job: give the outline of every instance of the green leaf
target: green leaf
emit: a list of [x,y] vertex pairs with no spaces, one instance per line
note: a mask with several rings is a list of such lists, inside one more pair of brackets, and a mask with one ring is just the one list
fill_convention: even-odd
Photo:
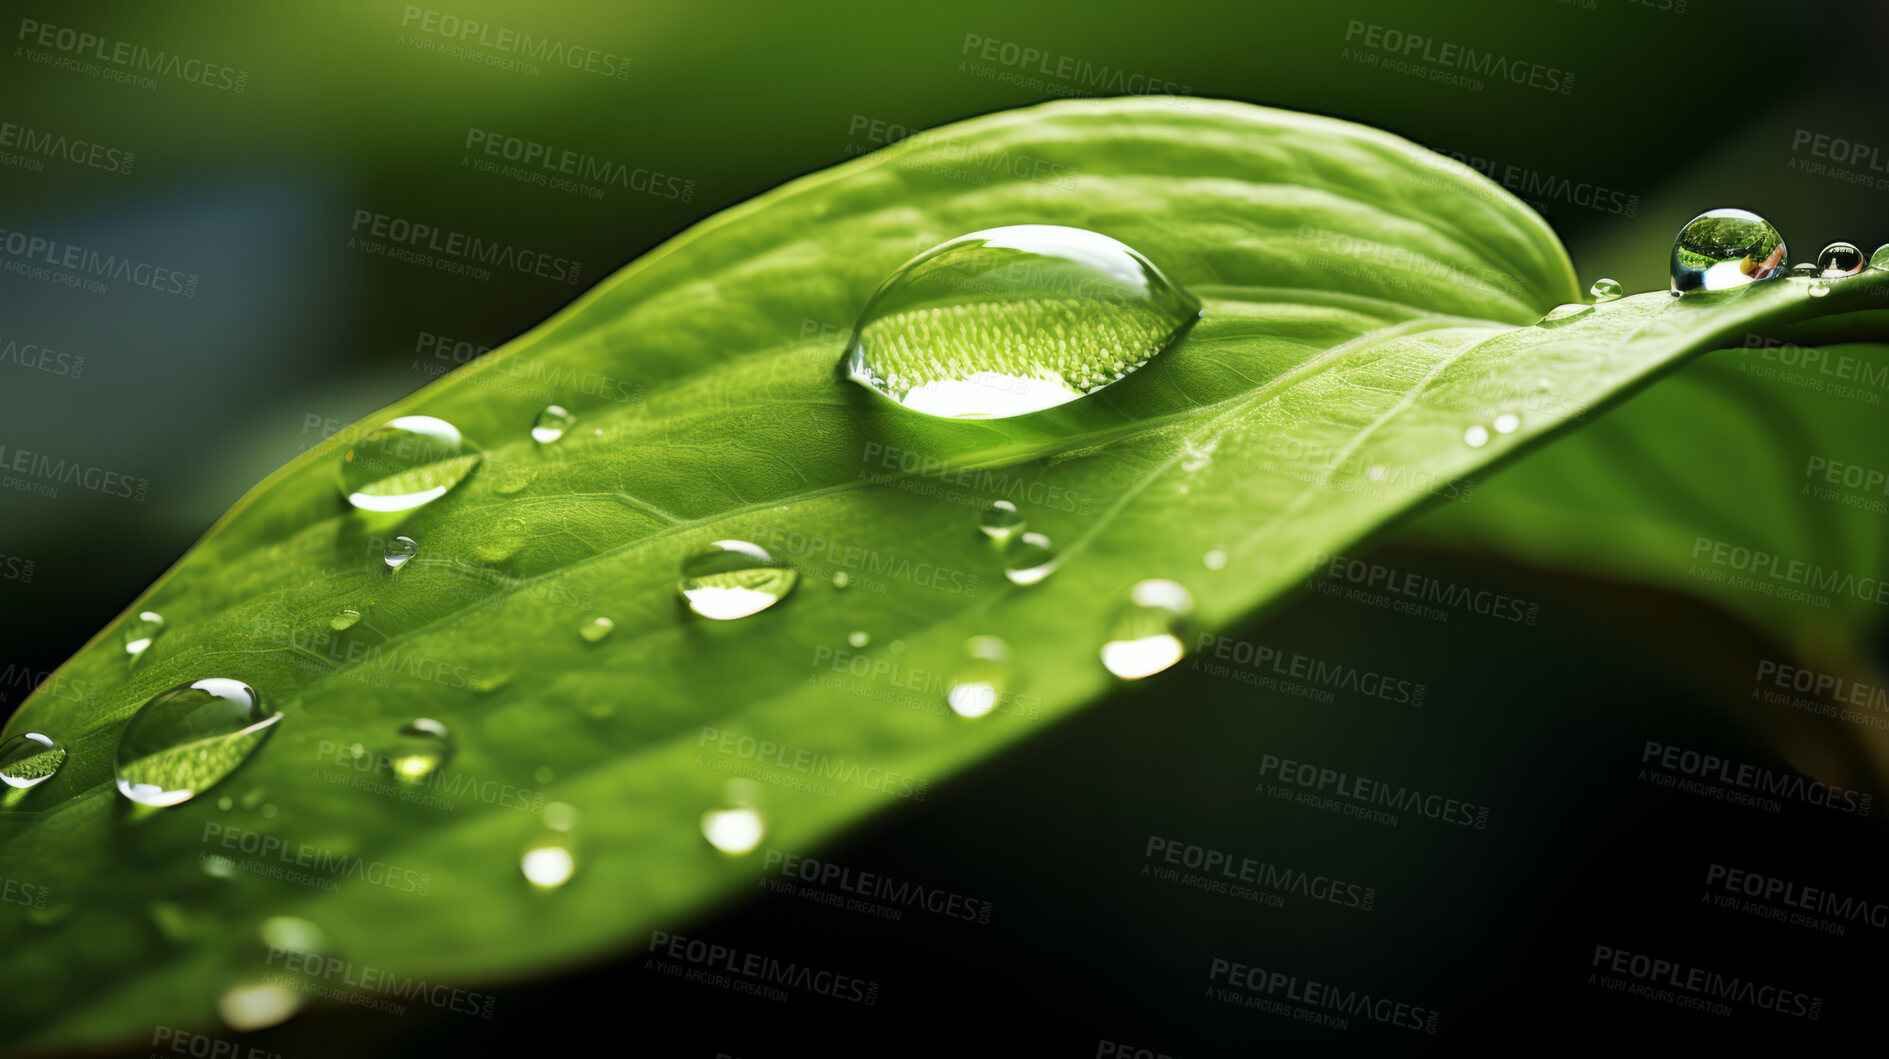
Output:
[[[729,858],[703,841],[702,813],[727,806],[726,781],[747,774],[762,793],[767,848],[800,852],[869,815],[921,800],[950,775],[1109,693],[1117,683],[1097,661],[1110,616],[1138,580],[1167,577],[1192,589],[1199,629],[1216,630],[1285,598],[1317,564],[1423,501],[1466,493],[1465,479],[1734,333],[1852,307],[1885,284],[1875,272],[1812,300],[1795,280],[1682,299],[1641,295],[1551,328],[1528,324],[1578,290],[1564,251],[1534,212],[1466,168],[1383,133],[1326,119],[1193,98],[1061,103],[969,121],[793,183],[706,221],[641,259],[532,332],[291,463],[251,492],[133,607],[163,612],[169,629],[132,667],[112,624],[52,678],[8,726],[62,737],[73,751],[64,772],[15,803],[3,850],[7,875],[51,895],[46,908],[0,918],[8,958],[0,1025],[41,1045],[100,1042],[210,1019],[221,991],[269,970],[258,929],[267,916],[303,916],[327,932],[331,954],[378,973],[476,985],[626,950],[755,882],[761,854]],[[1074,224],[1126,241],[1202,299],[1206,314],[1181,345],[1100,394],[1021,420],[952,423],[908,415],[836,374],[844,333],[880,279],[917,250],[971,230],[1013,223]],[[265,747],[232,778],[186,805],[135,818],[111,788],[111,753],[128,716],[155,692],[208,675],[245,679],[286,715]],[[402,520],[366,519],[340,502],[332,468],[347,440],[402,413],[447,418],[487,454],[465,483]],[[756,542],[799,569],[799,585],[781,605],[734,623],[703,622],[678,605],[674,579],[685,556],[729,537]],[[951,715],[942,696],[968,637],[990,633],[1010,643],[1013,698],[977,722]],[[1012,586],[975,515],[1005,497],[1056,542],[1060,565],[1041,585]],[[402,787],[374,755],[400,756],[398,727],[422,716],[444,722],[457,742],[441,787]],[[519,872],[522,852],[548,837],[545,803],[574,806],[574,877],[555,891],[536,893]],[[541,447],[527,437],[547,388],[578,417],[564,440]],[[419,556],[390,573],[380,553],[395,532],[420,541]],[[594,643],[578,629],[597,613],[616,627]]]

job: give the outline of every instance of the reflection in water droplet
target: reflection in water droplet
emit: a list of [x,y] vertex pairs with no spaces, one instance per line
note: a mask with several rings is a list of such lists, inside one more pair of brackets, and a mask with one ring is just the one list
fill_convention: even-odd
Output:
[[1624,288],[1618,281],[1610,278],[1599,278],[1590,286],[1589,295],[1597,302],[1606,302],[1618,299],[1623,296]]
[[1873,268],[1889,268],[1889,242],[1876,249],[1870,258],[1869,265]]
[[138,612],[125,627],[123,637],[124,649],[135,663],[144,653],[166,629],[166,622],[160,613],[152,610]]
[[393,512],[411,510],[437,499],[463,480],[479,463],[483,456],[476,446],[469,444],[450,422],[430,416],[402,416],[374,430],[344,452],[339,465],[339,482],[342,493],[355,508],[370,512]]
[[850,377],[914,411],[949,418],[1000,418],[1032,413],[1074,400],[1125,377],[1177,340],[1200,315],[1200,301],[1168,281],[1152,263],[1121,242],[1088,230],[1050,225],[1021,225],[974,232],[934,247],[901,266],[880,286],[858,320],[844,363]]
[[870,634],[863,630],[855,630],[848,635],[848,643],[855,648],[862,648],[868,646],[870,642]]
[[1520,417],[1513,413],[1504,413],[1497,416],[1493,421],[1492,425],[1496,433],[1507,434],[1514,432],[1520,425]]
[[787,595],[797,582],[797,574],[792,568],[775,562],[763,548],[745,541],[724,540],[713,542],[708,549],[684,561],[678,591],[694,613],[715,620],[730,620],[745,617],[766,609]]
[[332,629],[339,631],[349,629],[360,620],[361,614],[359,610],[352,608],[343,608],[331,618],[329,624]]
[[1109,627],[1108,639],[1100,651],[1101,663],[1114,675],[1123,679],[1140,679],[1169,668],[1185,655],[1185,644],[1181,638],[1186,618],[1193,608],[1193,597],[1183,586],[1168,580],[1154,579],[1140,582],[1131,588],[1129,600],[1115,616]]
[[422,717],[403,725],[398,729],[399,743],[389,758],[395,777],[402,781],[412,783],[423,782],[425,778],[445,765],[450,759],[455,747],[450,731],[440,721]]
[[561,406],[554,404],[548,406],[537,415],[530,432],[533,440],[541,444],[548,444],[558,441],[576,423],[576,417]]
[[579,624],[579,637],[589,643],[597,643],[609,637],[615,628],[613,620],[606,616],[599,615],[588,618]]
[[52,778],[64,764],[68,756],[67,750],[50,737],[40,733],[28,732],[10,737],[0,744],[0,781],[13,788],[22,789],[32,788]]
[[1851,243],[1839,241],[1827,245],[1818,256],[1817,267],[1821,276],[1825,278],[1841,278],[1857,274],[1865,267],[1866,260],[1861,249]]
[[1026,528],[1027,522],[1014,504],[1005,500],[999,500],[992,503],[979,517],[979,529],[985,534],[1000,543],[1006,542],[1012,537]]
[[1670,258],[1671,292],[1676,295],[1693,290],[1727,290],[1779,274],[1787,258],[1787,248],[1778,230],[1762,217],[1744,210],[1727,208],[1708,211],[1690,220],[1675,239]]
[[384,553],[384,561],[389,569],[397,569],[404,565],[417,554],[418,544],[411,537],[398,536],[387,542]]
[[1223,569],[1227,562],[1227,556],[1224,550],[1215,549],[1206,553],[1203,557],[1203,564],[1207,569],[1217,571]]
[[244,682],[226,678],[208,678],[171,688],[148,701],[134,714],[119,738],[114,761],[115,783],[123,796],[142,805],[161,807],[179,804],[214,785],[239,767],[267,738],[282,714],[264,715],[259,695]]
[[1029,532],[1023,534],[1011,544],[1005,555],[1005,576],[1013,583],[1023,586],[1034,585],[1049,576],[1056,569],[1057,563],[1051,540],[1041,533]]
[[946,693],[947,704],[960,717],[975,719],[986,715],[997,706],[1006,691],[1009,677],[1009,650],[1007,644],[997,636],[981,635],[969,638],[963,646],[965,661],[954,675]]
[[1483,447],[1490,439],[1490,433],[1485,427],[1478,425],[1467,428],[1464,434],[1464,442],[1472,447]]
[[1820,276],[1821,270],[1818,265],[1812,262],[1800,262],[1789,269],[1789,275],[1793,277],[1804,278]]
[[1574,303],[1566,303],[1556,307],[1543,316],[1535,325],[1541,327],[1553,327],[1568,323],[1592,313],[1594,309],[1593,305]]

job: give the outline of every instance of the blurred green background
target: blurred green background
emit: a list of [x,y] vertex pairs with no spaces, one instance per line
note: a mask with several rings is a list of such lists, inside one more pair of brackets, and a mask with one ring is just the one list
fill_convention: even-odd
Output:
[[[0,489],[3,710],[113,617],[251,485],[302,449],[542,319],[606,275],[687,226],[785,181],[956,119],[1050,99],[1121,91],[1070,72],[1106,68],[1149,85],[1337,116],[1381,127],[1464,159],[1535,204],[1561,233],[1584,281],[1611,275],[1633,292],[1663,287],[1670,237],[1688,217],[1713,206],[1744,206],[1774,220],[1800,260],[1835,238],[1871,248],[1889,239],[1888,163],[1889,122],[1871,85],[1889,8],[1821,3],[1792,6],[1700,0],[1293,4],[880,5],[364,3],[15,6],[0,67],[0,228],[195,275],[194,297],[115,281],[101,294],[35,279],[4,237],[0,244],[0,445],[147,481],[142,500],[66,485],[53,497]],[[1119,708],[976,781],[854,858],[936,879],[940,862],[961,865],[962,886],[1009,897],[1018,915],[1054,923],[1097,862],[1080,833],[1149,809],[1134,775],[1232,768],[1240,723],[1177,680],[1161,694],[1191,703],[1171,744]],[[1575,617],[1551,641],[1402,625],[1309,603],[1293,613],[1301,643],[1368,642],[1428,673],[1448,651],[1505,664],[1445,681],[1489,710],[1381,753],[1478,755],[1497,738],[1520,687],[1536,716],[1599,729],[1641,695],[1688,703],[1699,689],[1662,688],[1643,657],[1613,642],[1607,618]],[[1057,1011],[1026,1038],[1044,1048],[1120,1032],[1160,1036],[1166,998],[1122,1008],[1164,970],[1159,955],[1112,950],[1090,925],[991,936],[971,959],[945,933],[915,946],[939,990],[1000,965],[1013,994],[992,1010]],[[1445,989],[1477,962],[1513,956],[1462,923],[1498,916],[1496,933],[1537,930],[1557,901],[1598,900],[1577,885],[1560,892],[1455,893],[1459,905],[1408,908],[1391,938],[1307,929],[1305,945],[1338,944],[1363,967],[1399,951],[1465,949],[1440,982],[1419,965],[1386,963],[1381,978]],[[378,257],[351,246],[362,211],[504,242],[582,264],[578,283],[498,274],[486,282]],[[1561,857],[1658,844],[1555,815],[1550,783],[1527,775],[1547,759],[1567,770],[1582,751],[1535,733],[1492,770],[1501,805],[1543,813]],[[1554,70],[1567,92],[1488,78],[1469,88],[1386,67],[1391,33]],[[160,72],[146,85],[99,77],[62,29],[230,68],[210,86]],[[608,162],[627,182],[566,189],[504,175],[505,149],[536,149]],[[615,979],[596,971],[574,984],[515,994],[508,1011],[604,1018]],[[530,1038],[523,1018],[496,1029],[409,1021],[376,1034],[464,1046]],[[295,1056],[359,1032],[345,1016],[300,1020],[271,1046]],[[592,71],[518,59],[499,32],[532,34],[594,61]],[[9,143],[7,125],[106,148],[78,162]],[[675,1054],[800,1054],[787,1038],[757,1043],[732,1032]],[[771,926],[750,914],[725,930],[747,938],[780,929],[804,952],[850,930]],[[1509,1007],[1489,1000],[1492,1034],[1530,1032],[1529,993],[1519,985]],[[713,999],[661,984],[649,1006],[710,1019]],[[1220,1043],[1278,1028],[1254,1015],[1198,1029]],[[1141,961],[1094,991],[1063,979],[1119,958]],[[1053,846],[1032,841],[1051,827],[1090,858],[1059,876]],[[1585,616],[1587,587],[1535,585],[1532,592]],[[1020,893],[1006,886],[1006,862],[1057,882]],[[1147,824],[1120,823],[1124,835],[1188,819],[1185,798]],[[1548,877],[1567,862],[1525,843],[1497,859],[1549,858]],[[1419,848],[1444,864],[1424,885],[1441,889],[1462,859]],[[1532,675],[1573,668],[1580,680],[1550,689]],[[1187,948],[1180,997],[1191,995],[1195,952]],[[795,1014],[808,1034],[827,1027],[824,1015]],[[1581,1015],[1550,1004],[1536,1013],[1549,1022]],[[1717,620],[1686,612],[1671,621],[1704,629]],[[32,364],[27,345],[67,355]],[[487,28],[455,42],[467,21]]]

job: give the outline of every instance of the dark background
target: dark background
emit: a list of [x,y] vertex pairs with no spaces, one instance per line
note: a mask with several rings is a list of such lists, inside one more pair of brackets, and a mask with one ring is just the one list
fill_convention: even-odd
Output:
[[[146,480],[142,501],[69,488],[53,498],[0,489],[0,556],[32,563],[31,579],[1,580],[0,711],[103,627],[252,484],[303,449],[451,368],[428,335],[475,347],[498,346],[674,232],[782,182],[940,123],[1083,91],[1079,84],[1014,85],[963,69],[969,36],[1140,73],[1185,91],[1357,119],[1464,158],[1536,203],[1568,244],[1583,282],[1607,274],[1636,292],[1662,286],[1671,234],[1704,208],[1740,205],[1776,221],[1800,260],[1839,237],[1869,249],[1889,239],[1883,188],[1809,173],[1799,132],[1889,146],[1879,75],[1886,9],[1869,5],[1522,0],[1469,4],[850,5],[454,4],[436,9],[628,57],[621,79],[548,66],[530,77],[403,44],[405,5],[6,5],[0,121],[99,143],[133,161],[108,167],[0,155],[0,227],[151,261],[199,278],[191,298],[114,282],[102,295],[0,271],[0,340],[85,358],[76,373],[0,360],[0,443]],[[1713,646],[1758,637],[1701,604],[1427,552],[1399,560],[1544,601],[1540,626],[1421,621],[1311,597],[1242,636],[1422,676],[1448,720],[1356,699],[1321,705],[1179,673],[881,820],[827,860],[992,901],[996,915],[983,927],[917,914],[895,923],[765,895],[681,932],[855,972],[884,984],[886,1000],[870,1009],[805,996],[778,1005],[651,975],[634,959],[502,994],[493,1021],[310,1011],[255,1042],[284,1055],[541,1047],[579,1033],[652,1055],[938,1054],[1097,1055],[1099,1040],[1122,1041],[1174,1056],[1536,1046],[1571,1038],[1619,1041],[1649,1020],[1702,1041],[1867,1030],[1883,930],[1861,925],[1836,938],[1699,905],[1704,865],[1730,857],[1847,892],[1884,894],[1880,828],[1787,805],[1777,817],[1649,788],[1634,777],[1647,738],[1766,758],[1710,664]],[[1817,1023],[1742,1010],[1730,1020],[1609,994],[1585,983],[1594,944],[1658,951],[1825,995],[1831,1014]],[[1410,819],[1391,829],[1258,800],[1258,756],[1277,753],[1425,783],[1493,809],[1487,832]],[[1370,1024],[1319,1030],[1203,998],[1216,955],[1373,990],[1444,1012],[1438,1038]],[[1376,884],[1381,902],[1367,915],[1294,898],[1271,910],[1139,876],[1150,833]],[[469,280],[364,255],[347,247],[355,213],[365,208],[583,261],[583,282]],[[160,77],[154,91],[33,62],[21,20],[53,23],[216,61],[248,74],[240,94]],[[1568,94],[1491,80],[1475,91],[1363,64],[1357,22],[1573,72]],[[475,128],[651,170],[662,194],[612,188],[601,201],[464,167]]]

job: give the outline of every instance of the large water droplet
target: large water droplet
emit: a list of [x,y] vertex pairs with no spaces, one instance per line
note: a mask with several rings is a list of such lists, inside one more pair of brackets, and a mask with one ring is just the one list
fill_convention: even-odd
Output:
[[958,715],[968,719],[980,718],[993,710],[1001,700],[1007,686],[1009,673],[1009,648],[1004,641],[996,636],[980,635],[968,639],[964,645],[965,661],[952,678],[946,694],[947,705]]
[[1820,275],[1826,278],[1840,278],[1858,274],[1865,266],[1866,260],[1861,249],[1851,243],[1839,241],[1827,245],[1819,254],[1817,265]]
[[417,554],[418,546],[416,541],[406,536],[397,536],[387,543],[384,552],[384,562],[389,569],[397,569],[403,566]]
[[1692,290],[1725,290],[1777,275],[1787,259],[1787,248],[1779,231],[1762,217],[1744,210],[1725,208],[1712,210],[1695,217],[1682,228],[1673,245],[1670,262],[1671,290],[1676,295]]
[[538,414],[531,429],[532,439],[541,444],[549,444],[560,440],[570,428],[575,425],[576,417],[562,406],[553,404],[548,406]]
[[396,777],[405,782],[418,783],[445,765],[450,759],[455,748],[453,737],[447,727],[437,720],[421,717],[401,726],[397,732],[399,743],[389,758]]
[[1026,528],[1027,522],[1014,503],[1006,500],[996,500],[979,517],[979,529],[985,534],[1000,543],[1006,542],[1012,537]]
[[1599,278],[1589,288],[1589,295],[1598,303],[1602,303],[1622,298],[1625,289],[1619,281],[1609,278]]
[[708,548],[684,561],[678,591],[693,612],[710,619],[727,620],[742,618],[768,608],[787,595],[797,582],[797,573],[791,567],[776,563],[765,550],[752,543],[736,540],[714,541]]
[[68,756],[67,750],[50,737],[40,733],[28,732],[11,737],[0,743],[0,781],[13,788],[22,789],[34,787],[52,778],[64,764]]
[[127,723],[116,748],[114,767],[117,788],[127,799],[148,806],[161,807],[179,804],[209,788],[239,767],[266,739],[283,714],[264,715],[260,697],[248,684],[229,678],[207,678],[172,688],[147,701]]
[[1148,259],[1116,240],[1087,230],[1053,225],[1021,225],[978,231],[943,243],[902,265],[875,292],[856,325],[844,364],[850,377],[914,411],[948,418],[1000,418],[1038,412],[1092,393],[1134,371],[1177,340],[1200,315],[1200,301],[1170,282]]
[[1102,664],[1115,676],[1125,679],[1139,679],[1169,668],[1185,655],[1185,644],[1181,638],[1185,620],[1193,606],[1192,596],[1184,587],[1172,581],[1156,579],[1141,581],[1131,589],[1129,600],[1116,615],[1109,627],[1108,640],[1100,650]]
[[1023,586],[1033,585],[1048,577],[1058,565],[1052,541],[1044,534],[1033,532],[1023,534],[1010,545],[1004,556],[1005,576],[1013,583]]
[[447,421],[429,416],[402,416],[374,430],[342,454],[338,478],[342,493],[356,509],[372,512],[396,512],[414,509],[442,496],[461,481],[479,464],[483,453],[464,439],[459,430]]
[[160,613],[152,610],[138,612],[125,627],[123,637],[124,649],[133,662],[139,660],[166,628],[166,621]]

